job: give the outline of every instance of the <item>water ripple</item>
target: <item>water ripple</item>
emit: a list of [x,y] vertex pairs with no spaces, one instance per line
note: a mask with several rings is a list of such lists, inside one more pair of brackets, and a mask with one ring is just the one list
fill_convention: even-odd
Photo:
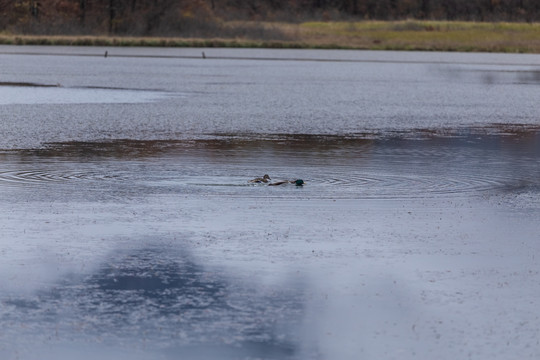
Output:
[[65,171],[64,172],[58,171],[52,172],[47,170],[32,169],[28,170],[20,170],[0,171],[0,183],[15,184],[15,185],[52,183],[79,180],[95,180],[120,179],[120,175],[108,175],[97,172]]
[[[304,191],[297,193],[279,190],[282,188],[268,187],[268,196],[306,196],[322,198],[334,198],[339,197],[381,199],[421,198],[436,196],[469,196],[503,188],[512,180],[503,174],[497,177],[468,173],[436,175],[428,174],[415,174],[375,172],[356,173],[344,171],[330,174],[324,171],[317,174],[306,174]],[[254,194],[245,178],[233,177],[228,174],[218,174],[210,179],[202,174],[193,174],[186,178],[176,173],[159,173],[147,174],[143,186],[156,189],[163,188],[186,191],[204,187],[206,191],[215,195],[234,196],[260,196],[266,185],[256,186],[257,190]],[[16,185],[20,186],[61,183],[74,183],[82,181],[100,182],[105,181],[121,181],[133,185],[141,180],[133,168],[127,172],[113,172],[113,174],[96,171],[49,171],[37,169],[0,171],[0,185]],[[292,187],[285,185],[282,189]]]
[[348,175],[343,177],[338,177],[313,179],[308,183],[315,186],[323,193],[330,191],[330,187],[338,189],[343,193],[353,197],[366,198],[396,199],[403,198],[420,198],[433,196],[450,195],[454,196],[462,194],[467,196],[477,193],[481,193],[503,187],[507,180],[503,178],[491,178],[470,174],[463,174],[458,177],[419,175],[387,174],[380,174]]

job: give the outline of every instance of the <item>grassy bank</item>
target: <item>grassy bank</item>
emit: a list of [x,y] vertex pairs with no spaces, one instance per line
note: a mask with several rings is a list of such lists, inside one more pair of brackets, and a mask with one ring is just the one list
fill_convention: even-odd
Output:
[[517,52],[540,53],[540,24],[514,23],[484,23],[462,22],[418,21],[402,21],[398,22],[310,23],[301,24],[302,37],[309,39],[311,44],[321,44],[334,43],[346,45],[352,48],[387,50],[416,50],[439,51],[468,51],[491,52]]
[[540,24],[514,23],[484,23],[433,21],[364,21],[360,22],[309,22],[297,24],[283,23],[259,23],[258,27],[265,27],[270,30],[261,32],[258,37],[252,35],[227,38],[198,39],[175,37],[122,37],[100,36],[43,36],[0,34],[0,44],[29,45],[124,46],[196,47],[241,47],[264,48],[327,48],[350,49],[393,50],[458,51],[540,53]]

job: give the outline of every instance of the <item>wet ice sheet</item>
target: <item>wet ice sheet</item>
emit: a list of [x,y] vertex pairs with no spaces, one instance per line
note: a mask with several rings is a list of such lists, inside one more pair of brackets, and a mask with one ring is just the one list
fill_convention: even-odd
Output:
[[[78,51],[92,51],[92,48],[53,50],[60,52],[56,56],[13,54],[0,54],[0,73],[3,82],[21,82],[41,84],[59,84],[65,88],[134,89],[164,91],[186,95],[146,103],[110,104],[101,96],[103,103],[69,104],[0,105],[0,148],[34,148],[48,142],[72,140],[95,141],[106,139],[183,139],[218,134],[311,134],[342,135],[399,131],[434,130],[489,126],[495,123],[537,125],[538,75],[535,56],[487,54],[348,52],[313,52],[266,51],[259,57],[240,51],[235,59],[231,55],[232,49],[214,49],[221,57],[202,59],[176,57],[158,57],[162,52],[179,51],[183,49],[123,49],[130,57],[75,56]],[[310,61],[309,56],[334,61]],[[341,61],[353,57],[363,61]]]

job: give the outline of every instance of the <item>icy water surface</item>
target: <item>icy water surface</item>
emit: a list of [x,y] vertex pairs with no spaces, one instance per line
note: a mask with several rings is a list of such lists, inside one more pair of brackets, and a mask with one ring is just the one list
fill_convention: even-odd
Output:
[[[197,49],[130,49],[31,47],[0,47],[0,358],[5,359],[342,359],[533,359],[540,356],[540,268],[537,257],[540,245],[540,125],[538,110],[540,58],[528,55]],[[305,186],[254,184],[247,181],[269,173],[271,181],[304,179]]]

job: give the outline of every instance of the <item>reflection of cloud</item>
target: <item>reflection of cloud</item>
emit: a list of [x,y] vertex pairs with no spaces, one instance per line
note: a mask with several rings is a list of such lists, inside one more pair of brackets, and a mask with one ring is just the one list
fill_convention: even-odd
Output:
[[330,288],[320,289],[322,297],[310,303],[309,309],[306,319],[306,344],[316,344],[320,359],[379,359],[400,358],[399,355],[411,355],[411,339],[414,335],[413,327],[415,320],[419,315],[406,284],[394,276],[356,274],[347,269],[348,276],[342,273],[338,278],[327,279],[317,285],[323,284]]
[[[198,264],[185,252],[160,248],[114,253],[102,268],[85,278],[67,278],[56,287],[29,299],[25,298],[14,298],[2,303],[10,309],[8,317],[1,316],[2,323],[13,322],[24,324],[27,331],[19,329],[12,334],[17,337],[10,346],[22,348],[28,343],[41,343],[50,344],[46,356],[62,360],[72,358],[68,355],[93,343],[104,358],[127,359],[138,358],[127,353],[119,357],[110,357],[125,347],[134,353],[159,354],[172,359],[184,355],[191,359],[219,359],[258,358],[286,359],[297,354],[297,345],[281,332],[294,332],[288,327],[294,322],[291,315],[297,312],[296,308],[282,309],[284,305],[298,304],[294,294],[285,292],[266,298],[256,290],[226,281],[222,274],[206,270]],[[275,315],[285,311],[286,320],[282,325]],[[33,353],[38,348],[30,347],[28,354]],[[233,296],[235,305],[229,305]],[[3,335],[0,343],[6,339]]]

